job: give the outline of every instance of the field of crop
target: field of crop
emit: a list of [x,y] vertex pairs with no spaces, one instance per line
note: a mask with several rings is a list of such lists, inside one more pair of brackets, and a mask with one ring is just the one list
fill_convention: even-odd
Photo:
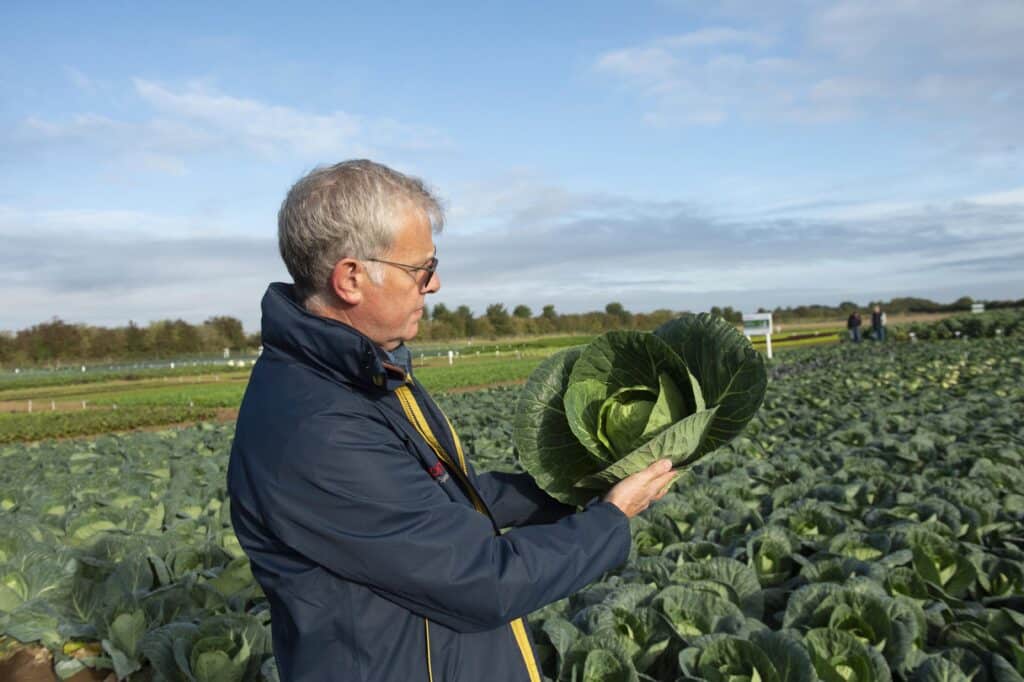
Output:
[[[204,367],[187,365],[176,369],[135,369],[119,372],[30,376],[20,379],[7,378],[0,382],[0,443],[28,441],[43,438],[101,434],[109,431],[183,423],[215,417],[230,418],[241,402],[251,367]],[[459,357],[449,367],[446,346],[417,347],[414,354],[417,378],[433,392],[461,391],[522,382],[543,358],[559,349],[589,341],[592,336],[564,336],[519,340],[514,343],[455,344]],[[774,346],[779,350],[835,342],[835,333],[823,331],[816,335],[805,331],[788,341],[791,335],[781,336]],[[764,341],[755,339],[755,348],[763,349]]]
[[[567,600],[548,606],[530,619],[546,677],[559,680],[734,680],[747,682],[1008,681],[1024,678],[1024,347],[1019,337],[890,345],[848,344],[791,351],[773,365],[765,405],[738,440],[705,458],[677,482],[674,492],[632,522],[634,549],[627,564]],[[0,651],[14,652],[29,644],[46,648],[60,677],[178,680],[276,680],[269,645],[269,611],[229,525],[224,479],[232,425],[206,424],[199,427],[0,447]],[[518,469],[511,450],[511,419],[517,387],[443,396],[441,400],[479,469]],[[0,679],[13,679],[15,665],[28,665],[15,656],[0,664]]]

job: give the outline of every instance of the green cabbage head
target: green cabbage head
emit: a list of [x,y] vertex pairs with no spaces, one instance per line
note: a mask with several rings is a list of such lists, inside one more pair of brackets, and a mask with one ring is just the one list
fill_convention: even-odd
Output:
[[662,458],[671,458],[676,468],[686,466],[737,436],[753,416],[763,400],[767,379],[763,360],[743,335],[723,319],[704,314],[681,316],[652,332],[610,331],[585,346],[560,351],[543,362],[531,375],[517,405],[513,438],[522,465],[551,496],[577,506],[606,491],[617,482]]

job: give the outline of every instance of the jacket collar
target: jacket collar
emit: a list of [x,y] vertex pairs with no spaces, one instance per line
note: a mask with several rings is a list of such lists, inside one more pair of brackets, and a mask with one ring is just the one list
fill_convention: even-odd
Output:
[[393,391],[407,380],[405,369],[391,363],[383,350],[361,332],[341,322],[311,314],[296,300],[293,285],[272,282],[262,300],[262,342],[265,348],[284,353],[305,364],[331,375],[335,380],[367,389]]

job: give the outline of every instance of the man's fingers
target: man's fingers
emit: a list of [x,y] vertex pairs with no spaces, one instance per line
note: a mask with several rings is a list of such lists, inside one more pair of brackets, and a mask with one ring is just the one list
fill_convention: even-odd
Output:
[[671,473],[672,467],[672,463],[670,459],[663,459],[655,462],[647,467],[642,473],[652,479]]
[[678,473],[674,471],[667,472],[667,474],[660,476],[653,481],[653,488],[656,492],[652,498],[652,499],[657,500],[663,497],[669,492],[671,485],[678,477]]
[[651,487],[658,490],[666,486],[674,480],[677,476],[677,472],[669,470],[669,471],[659,475],[652,479],[650,483]]

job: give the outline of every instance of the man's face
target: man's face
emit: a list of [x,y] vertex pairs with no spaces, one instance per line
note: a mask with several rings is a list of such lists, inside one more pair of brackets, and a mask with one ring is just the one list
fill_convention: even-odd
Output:
[[[381,269],[384,276],[380,285],[369,284],[365,291],[361,313],[364,317],[360,326],[362,331],[384,349],[391,350],[417,336],[419,321],[423,316],[426,294],[438,291],[440,287],[440,276],[435,272],[428,287],[422,288],[428,274],[424,271],[406,271],[399,267],[377,262],[376,267]],[[390,250],[378,258],[412,266],[426,266],[435,253],[429,220],[418,211],[410,211],[400,227]]]

